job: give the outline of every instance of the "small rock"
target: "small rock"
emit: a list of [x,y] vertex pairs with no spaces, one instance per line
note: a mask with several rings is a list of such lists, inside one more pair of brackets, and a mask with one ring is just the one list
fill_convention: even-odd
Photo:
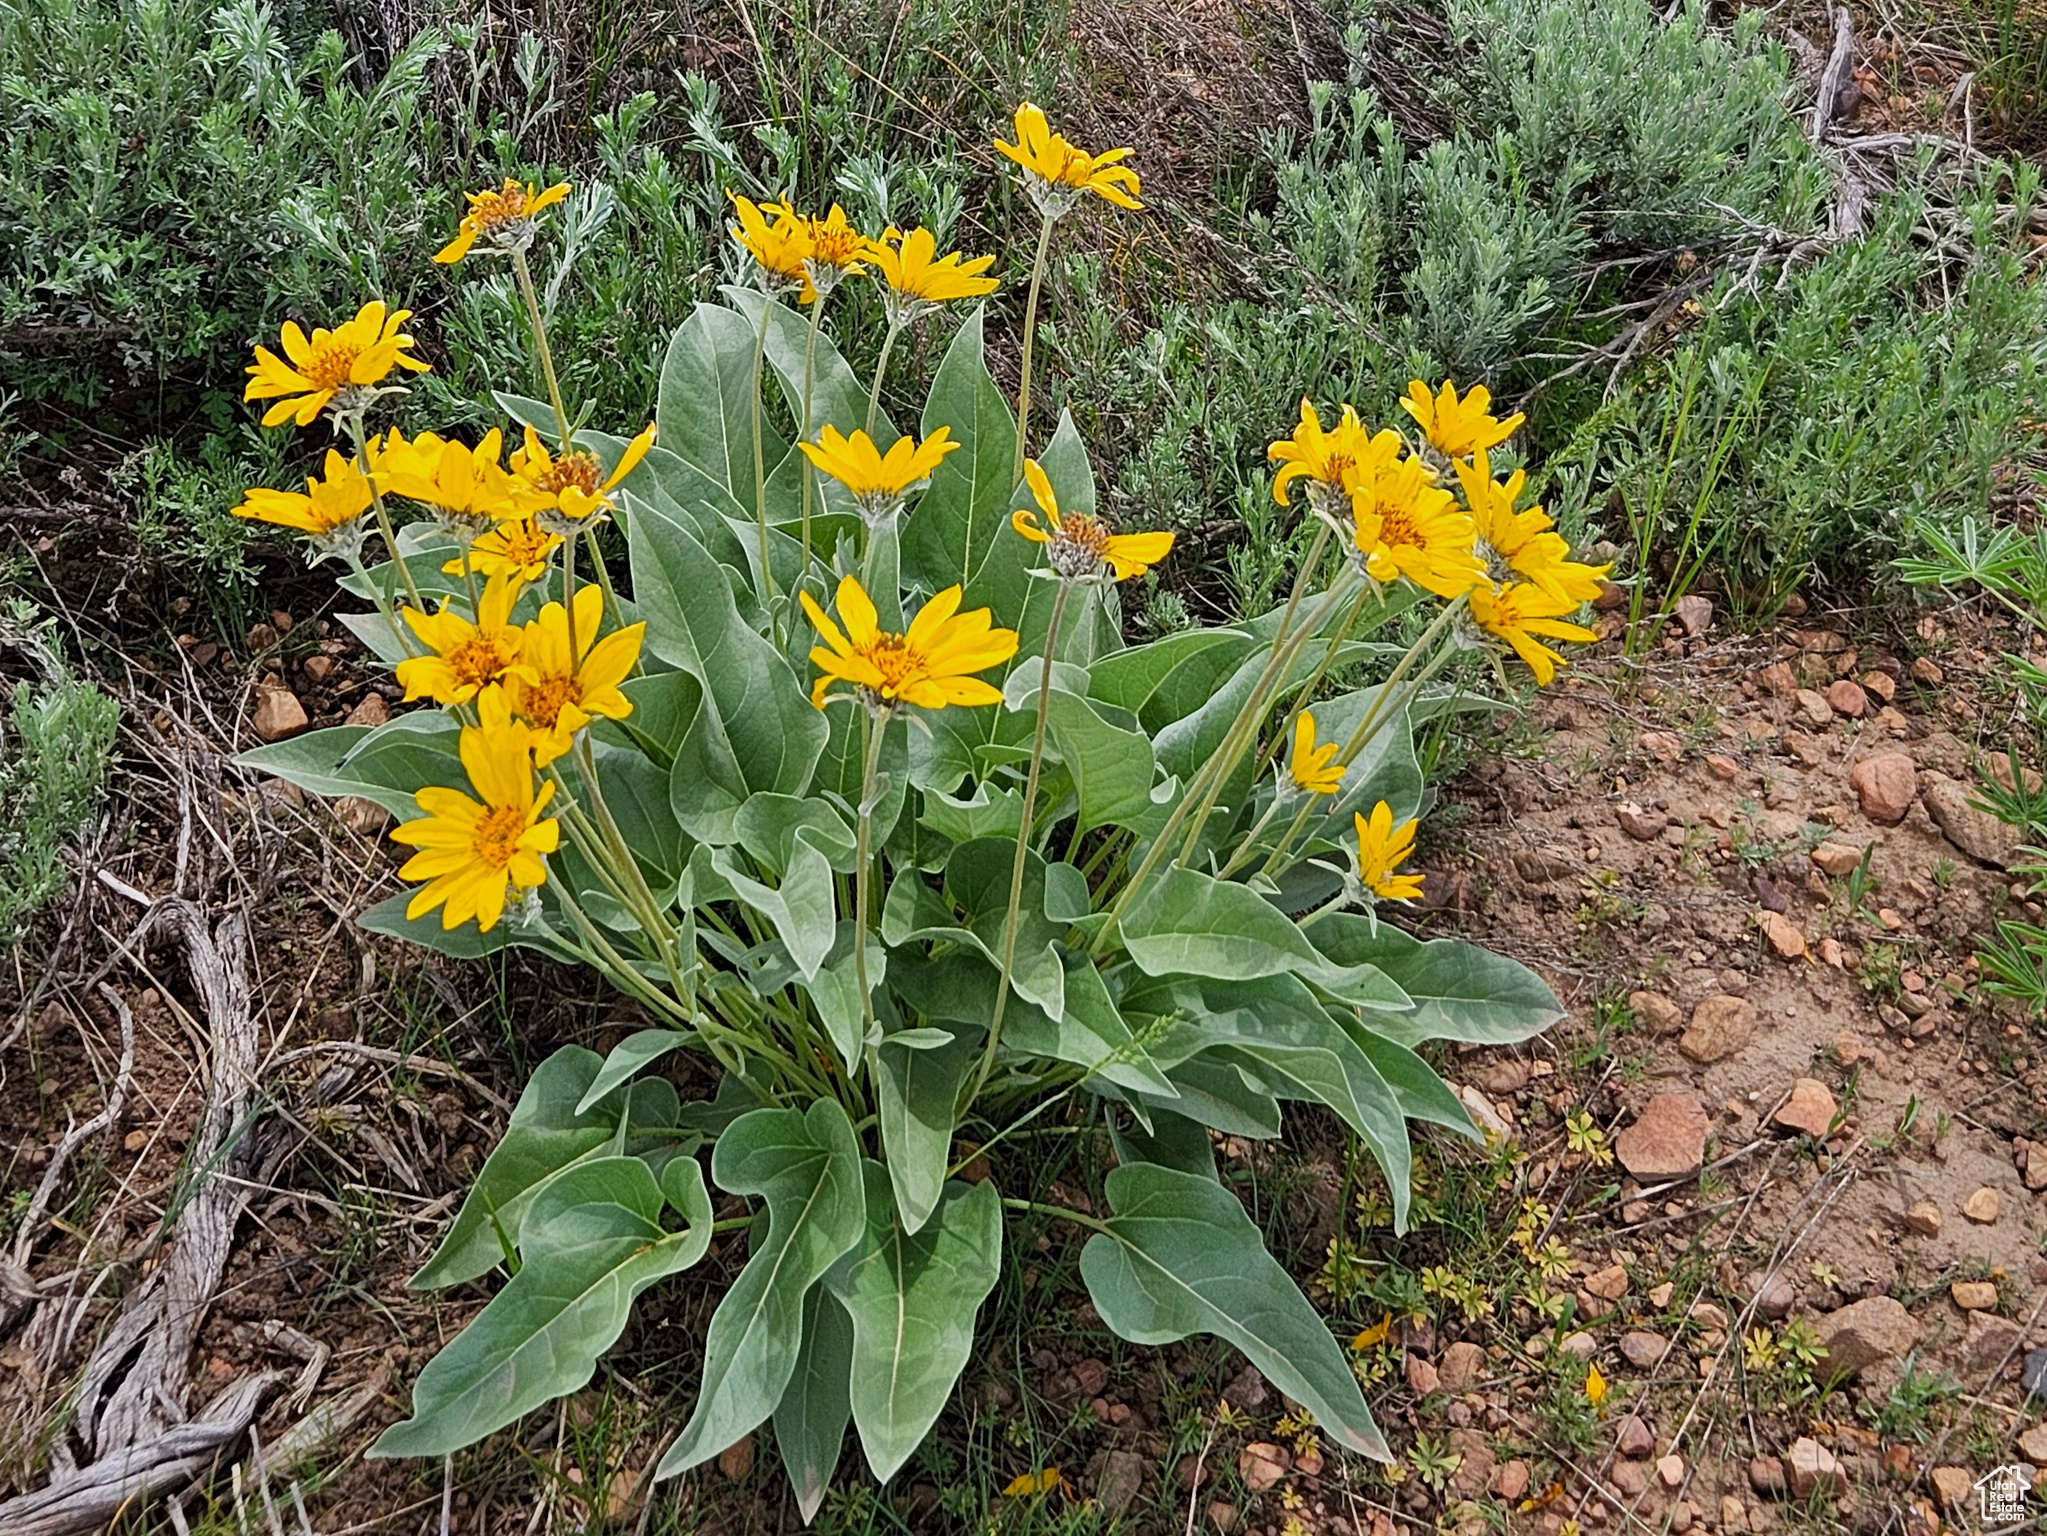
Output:
[[1597,612],[1608,613],[1629,607],[1631,599],[1630,589],[1618,583],[1601,580],[1599,593],[1593,600],[1592,606]]
[[1975,1477],[1969,1469],[1951,1465],[1933,1468],[1930,1477],[1936,1494],[1943,1504],[1959,1506],[1968,1503]]
[[1974,1311],[1969,1314],[1963,1349],[1964,1369],[1980,1379],[2015,1358],[2025,1330],[2017,1323],[1986,1311]]
[[1487,1488],[1495,1473],[1497,1465],[1495,1455],[1485,1436],[1472,1429],[1453,1429],[1448,1436],[1449,1449],[1461,1459],[1457,1470],[1452,1474],[1447,1492],[1453,1500],[1475,1498]]
[[391,717],[388,704],[380,694],[370,692],[346,716],[344,724],[352,726],[376,727],[388,723]]
[[1489,1137],[1511,1139],[1513,1132],[1512,1126],[1486,1096],[1475,1087],[1464,1085],[1457,1088],[1457,1097],[1476,1126]]
[[1679,1043],[1679,1050],[1691,1060],[1704,1064],[1718,1061],[1737,1052],[1747,1044],[1753,1032],[1757,1016],[1755,1006],[1744,998],[1723,994],[1705,997],[1694,1008],[1689,1025]]
[[1746,1536],[1750,1529],[1747,1512],[1741,1501],[1732,1495],[1723,1495],[1720,1501],[1720,1529],[1727,1536]]
[[1857,792],[1863,814],[1872,820],[1885,823],[1895,823],[1903,819],[1918,794],[1917,770],[1911,757],[1903,753],[1892,752],[1859,759],[1851,770],[1850,782]]
[[1918,1323],[1900,1302],[1886,1295],[1861,1300],[1832,1312],[1820,1320],[1817,1330],[1827,1353],[1823,1368],[1830,1377],[1853,1376],[1878,1361],[1903,1359],[1921,1337]]
[[332,671],[335,665],[334,659],[324,654],[315,654],[305,659],[301,664],[301,670],[307,679],[316,685],[323,684]]
[[367,835],[379,833],[391,824],[394,818],[386,808],[376,802],[360,796],[348,795],[336,798],[332,806],[336,818],[345,826],[356,832]]
[[2028,1461],[2036,1465],[2047,1465],[2047,1423],[2036,1423],[2018,1437],[2018,1448]]
[[1610,1466],[1607,1476],[1608,1483],[1612,1491],[1624,1503],[1633,1501],[1646,1492],[1650,1472],[1636,1461],[1623,1459],[1615,1462]]
[[1950,1286],[1951,1296],[1957,1307],[1969,1312],[1994,1310],[1998,1302],[1998,1293],[1995,1284],[1984,1281],[1957,1281]]
[[1410,1390],[1418,1397],[1426,1397],[1440,1389],[1440,1377],[1436,1367],[1422,1356],[1410,1354],[1406,1359],[1405,1374]]
[[1648,1291],[1648,1298],[1652,1306],[1660,1311],[1668,1308],[1674,1296],[1675,1290],[1674,1282],[1665,1281]]
[[1759,925],[1773,951],[1786,960],[1803,957],[1806,952],[1806,940],[1798,926],[1782,914],[1766,910],[1759,915]]
[[1526,1086],[1531,1074],[1529,1063],[1518,1057],[1506,1057],[1490,1065],[1480,1079],[1480,1085],[1488,1094],[1501,1098],[1517,1093]]
[[1631,1365],[1642,1370],[1651,1370],[1662,1360],[1669,1346],[1668,1341],[1656,1333],[1636,1329],[1624,1334],[1619,1344],[1620,1353]]
[[1528,1463],[1524,1460],[1516,1458],[1499,1465],[1489,1488],[1494,1496],[1507,1503],[1513,1504],[1525,1497],[1531,1484],[1531,1473]]
[[1889,673],[1879,670],[1874,670],[1863,675],[1860,680],[1863,688],[1883,705],[1889,705],[1894,699],[1896,692],[1896,681]]
[[2020,839],[2020,831],[1971,804],[1975,792],[1969,786],[1931,770],[1922,777],[1922,795],[1929,813],[1950,843],[1978,862],[2002,869],[2010,863]]
[[1559,1351],[1582,1360],[1588,1360],[1597,1352],[1597,1342],[1589,1332],[1579,1330],[1566,1335],[1558,1344]]
[[1615,820],[1627,835],[1639,841],[1654,841],[1669,824],[1668,814],[1657,810],[1646,810],[1631,802],[1625,802],[1615,808]]
[[1787,1483],[1784,1466],[1781,1460],[1774,1456],[1763,1455],[1753,1458],[1749,1465],[1749,1480],[1751,1488],[1756,1492],[1767,1496],[1780,1496],[1786,1491]]
[[1916,681],[1929,686],[1939,686],[1944,680],[1943,670],[1929,657],[1921,657],[1914,660],[1909,669],[1910,676]]
[[1267,1442],[1254,1442],[1243,1448],[1238,1460],[1238,1473],[1248,1492],[1256,1493],[1267,1491],[1285,1477],[1292,1465],[1290,1453],[1282,1447]]
[[1825,697],[1827,702],[1835,712],[1851,719],[1861,719],[1867,711],[1869,703],[1868,696],[1863,688],[1853,681],[1844,678],[1836,681],[1828,687]]
[[1802,1500],[1823,1489],[1830,1496],[1844,1487],[1845,1483],[1838,1461],[1828,1449],[1809,1437],[1801,1437],[1793,1443],[1786,1460],[1786,1481],[1793,1496]]
[[745,1479],[753,1469],[756,1454],[753,1436],[747,1433],[717,1456],[717,1464],[722,1475],[728,1480],[737,1482]]
[[1773,1115],[1773,1123],[1782,1128],[1818,1139],[1824,1137],[1830,1129],[1838,1110],[1837,1101],[1824,1083],[1812,1078],[1796,1078],[1790,1098]]
[[1678,1029],[1683,1019],[1677,1004],[1662,994],[1640,989],[1629,995],[1628,1002],[1631,1010],[1657,1034],[1666,1034]]
[[1683,740],[1676,733],[1665,731],[1645,731],[1638,738],[1639,747],[1660,762],[1673,763],[1683,754]]
[[1148,1465],[1144,1457],[1130,1451],[1112,1450],[1104,1456],[1096,1478],[1095,1497],[1102,1511],[1111,1521],[1124,1512],[1141,1491]]
[[1826,697],[1810,689],[1800,688],[1794,695],[1800,714],[1807,722],[1816,727],[1822,727],[1832,723],[1834,712]]
[[1796,1287],[1789,1277],[1780,1272],[1770,1277],[1753,1276],[1751,1289],[1754,1295],[1756,1310],[1760,1315],[1773,1321],[1781,1320],[1788,1315],[1796,1303],[1797,1295]]
[[1706,766],[1713,776],[1724,781],[1731,781],[1739,776],[1740,766],[1737,760],[1725,754],[1717,753],[1707,755],[1704,760]]
[[1628,1291],[1629,1279],[1624,1266],[1614,1264],[1586,1277],[1583,1283],[1586,1290],[1594,1296],[1607,1301],[1616,1301]]
[[1943,1219],[1939,1207],[1930,1201],[1919,1201],[1912,1205],[1905,1215],[1905,1222],[1908,1228],[1922,1235],[1937,1236],[1942,1229]]
[[1656,1470],[1659,1481],[1667,1488],[1674,1490],[1683,1484],[1686,1474],[1686,1464],[1681,1456],[1673,1452],[1662,1457],[1656,1464]]
[[1697,636],[1707,631],[1712,624],[1714,613],[1713,605],[1709,599],[1699,594],[1688,594],[1673,604],[1673,613],[1688,636]]
[[1439,1382],[1443,1389],[1453,1393],[1467,1392],[1482,1378],[1486,1362],[1485,1349],[1474,1343],[1461,1341],[1450,1345],[1444,1351],[1438,1367]]
[[1695,1096],[1688,1093],[1665,1093],[1652,1096],[1635,1122],[1617,1135],[1614,1149],[1622,1166],[1639,1180],[1656,1181],[1687,1177],[1699,1169],[1711,1121]]
[[1647,1425],[1638,1415],[1629,1414],[1619,1424],[1616,1442],[1621,1455],[1638,1460],[1645,1459],[1653,1454],[1655,1442],[1653,1434]]
[[1083,1358],[1072,1367],[1072,1372],[1083,1397],[1093,1398],[1101,1395],[1107,1385],[1109,1373],[1106,1365],[1097,1358]]
[[1823,874],[1834,877],[1841,877],[1851,873],[1859,867],[1864,851],[1850,844],[1829,840],[1813,850],[1810,855],[1811,861]]
[[256,707],[251,718],[251,728],[262,741],[269,743],[289,738],[306,730],[310,722],[303,705],[289,689],[280,685],[266,683],[258,685]]
[[1270,1395],[1266,1380],[1256,1366],[1247,1364],[1229,1383],[1223,1390],[1222,1398],[1235,1407],[1255,1410],[1265,1405]]
[[1962,1203],[1961,1212],[1969,1221],[1981,1225],[1992,1225],[2000,1218],[2001,1202],[1998,1193],[1988,1186],[1980,1186]]
[[[2024,1358],[2020,1382],[2027,1392],[2038,1398],[2047,1398],[2047,1347],[2029,1351]],[[2047,1457],[2033,1458],[2038,1464],[2047,1465]]]

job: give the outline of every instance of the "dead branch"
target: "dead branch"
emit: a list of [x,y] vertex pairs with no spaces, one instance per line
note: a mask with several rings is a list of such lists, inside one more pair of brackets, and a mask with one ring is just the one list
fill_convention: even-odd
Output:
[[98,990],[116,1011],[120,1023],[122,1046],[116,1073],[101,1111],[89,1119],[68,1129],[56,1148],[32,1198],[17,1233],[13,1258],[16,1266],[26,1266],[61,1177],[75,1151],[119,1122],[131,1083],[135,1051],[135,1019],[125,1000],[111,987],[102,983]]

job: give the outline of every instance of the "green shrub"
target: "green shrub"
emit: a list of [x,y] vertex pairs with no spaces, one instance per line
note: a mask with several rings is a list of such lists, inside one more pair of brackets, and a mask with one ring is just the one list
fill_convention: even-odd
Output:
[[7,719],[0,723],[0,949],[18,944],[30,920],[63,889],[68,874],[64,857],[71,839],[98,807],[120,715],[115,702],[93,685],[71,677],[55,647],[50,622],[34,623],[32,610],[17,602],[0,607],[0,643],[25,652],[42,672],[42,681],[15,684]]

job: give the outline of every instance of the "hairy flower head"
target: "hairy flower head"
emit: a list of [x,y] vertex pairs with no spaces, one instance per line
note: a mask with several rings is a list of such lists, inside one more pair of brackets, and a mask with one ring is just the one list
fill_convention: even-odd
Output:
[[1316,723],[1312,712],[1303,709],[1296,719],[1289,772],[1292,782],[1299,790],[1314,794],[1332,794],[1339,788],[1347,770],[1346,766],[1331,762],[1340,749],[1335,741],[1316,746]]
[[244,501],[233,509],[237,516],[291,529],[307,535],[317,552],[316,561],[332,557],[351,561],[360,550],[363,533],[360,519],[373,503],[372,485],[355,460],[328,449],[321,479],[308,478],[305,493],[258,488],[247,489]]
[[1124,209],[1141,210],[1139,178],[1134,170],[1122,163],[1132,151],[1119,147],[1094,156],[1052,131],[1043,110],[1027,101],[1019,106],[1013,119],[1017,142],[1013,144],[996,139],[993,146],[1023,170],[1025,188],[1044,217],[1057,219],[1072,209],[1083,194],[1090,192]]
[[492,253],[507,254],[526,251],[535,236],[537,214],[568,196],[570,185],[564,181],[537,193],[534,186],[507,177],[499,188],[464,194],[470,207],[461,220],[456,237],[435,254],[434,260],[442,265],[460,262],[480,239]]
[[1490,414],[1491,396],[1485,385],[1473,386],[1460,401],[1454,383],[1445,380],[1439,392],[1432,394],[1425,382],[1413,380],[1401,404],[1438,451],[1453,459],[1497,446],[1508,439],[1526,420],[1521,412],[1501,421]]
[[261,420],[266,428],[292,419],[299,426],[310,426],[322,412],[331,408],[337,415],[364,409],[375,398],[376,388],[395,368],[426,372],[430,365],[410,355],[415,339],[402,330],[410,310],[388,311],[380,300],[363,305],[354,318],[333,329],[316,328],[309,338],[296,322],[286,321],[279,332],[283,358],[259,345],[255,350],[255,362],[245,370],[251,377],[245,389],[245,400],[273,400]]
[[1176,537],[1170,530],[1114,535],[1100,518],[1088,513],[1061,513],[1054,489],[1037,460],[1025,460],[1026,481],[1047,523],[1041,527],[1036,513],[1021,507],[1011,514],[1012,527],[1025,538],[1047,546],[1048,563],[1059,578],[1066,581],[1098,580],[1108,570],[1118,582],[1140,576],[1168,556]]
[[526,635],[508,619],[521,587],[516,579],[501,575],[491,577],[480,597],[478,614],[473,621],[454,609],[446,598],[439,611],[429,616],[407,605],[400,610],[403,619],[430,652],[397,663],[396,678],[405,688],[407,701],[427,696],[444,705],[466,703],[501,686],[510,677],[531,678],[531,671],[520,664]]
[[1412,854],[1417,824],[1413,819],[1395,827],[1389,803],[1381,800],[1368,816],[1360,813],[1353,816],[1358,843],[1358,879],[1363,888],[1381,899],[1411,901],[1422,895],[1422,878],[1415,874],[1398,875],[1394,872]]
[[989,609],[957,613],[963,590],[956,585],[932,596],[901,635],[879,630],[877,610],[857,579],[848,575],[838,584],[836,604],[844,629],[830,619],[806,591],[798,595],[804,610],[823,642],[808,653],[822,673],[813,686],[812,704],[824,708],[830,686],[840,680],[855,685],[857,700],[880,714],[903,704],[934,710],[949,706],[1000,703],[1000,690],[971,675],[1011,659],[1019,640],[1014,630],[993,628]]
[[560,602],[549,602],[525,628],[520,670],[506,680],[506,693],[514,713],[533,726],[535,761],[543,767],[568,751],[576,735],[598,717],[622,720],[632,712],[632,703],[619,688],[638,661],[646,626],[639,622],[599,638],[604,606],[602,590],[586,584],[576,592],[573,645],[567,610]]

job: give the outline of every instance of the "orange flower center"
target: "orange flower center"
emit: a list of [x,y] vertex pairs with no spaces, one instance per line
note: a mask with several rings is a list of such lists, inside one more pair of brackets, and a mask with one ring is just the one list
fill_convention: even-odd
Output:
[[1098,519],[1086,514],[1067,515],[1062,521],[1057,536],[1060,542],[1097,559],[1106,547],[1111,536],[1108,527]]
[[600,482],[601,467],[594,455],[584,451],[573,451],[555,458],[549,467],[532,481],[538,490],[552,494],[567,489],[576,489],[588,494],[594,494]]
[[500,190],[477,194],[468,215],[480,232],[488,234],[505,225],[529,217],[524,185],[507,178]]
[[1380,540],[1389,547],[1404,545],[1425,549],[1427,544],[1425,537],[1403,509],[1381,509]]
[[1085,152],[1069,146],[1066,151],[1065,159],[1056,179],[1063,184],[1071,187],[1082,188],[1087,186],[1093,174],[1093,158]]
[[356,344],[329,337],[320,343],[311,359],[298,371],[318,389],[337,391],[349,385],[351,372],[361,350]]
[[880,633],[861,654],[881,673],[883,681],[880,691],[884,697],[894,697],[906,683],[922,670],[924,659],[909,648],[904,636]]
[[543,561],[549,552],[551,536],[531,523],[524,523],[504,530],[500,536],[501,552],[508,561],[523,565],[537,564]]
[[515,853],[526,826],[525,814],[518,806],[489,807],[477,820],[472,837],[472,850],[479,859],[494,869],[501,870],[508,865]]
[[445,658],[459,685],[480,689],[496,681],[513,659],[504,641],[499,636],[480,634],[456,646]]
[[543,729],[554,729],[564,707],[571,704],[581,705],[582,691],[579,679],[573,676],[549,676],[525,690],[520,710],[533,724]]
[[817,263],[833,266],[844,266],[855,260],[864,245],[862,237],[849,226],[843,227],[828,225],[820,222],[813,225],[813,239],[812,258]]

